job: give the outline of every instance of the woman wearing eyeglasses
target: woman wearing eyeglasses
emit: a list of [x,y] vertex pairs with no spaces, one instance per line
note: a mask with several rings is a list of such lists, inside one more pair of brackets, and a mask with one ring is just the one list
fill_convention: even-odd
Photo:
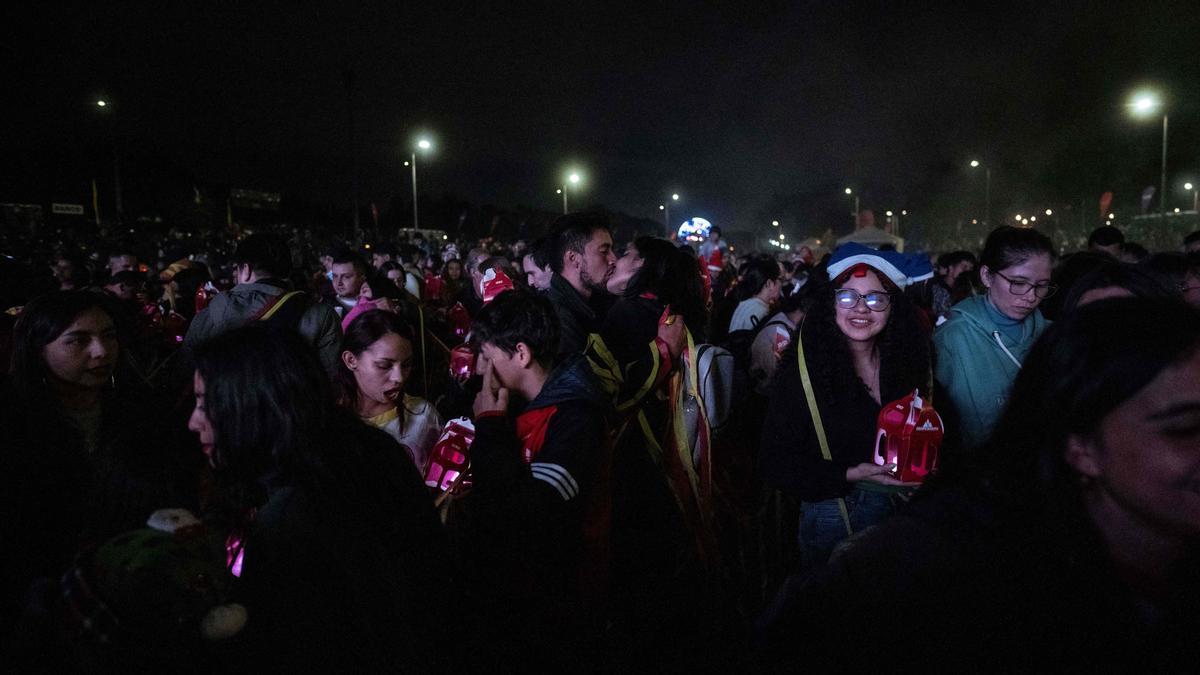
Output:
[[[836,250],[827,268],[832,281],[816,291],[812,305],[775,375],[765,420],[760,460],[764,482],[800,499],[802,511],[799,542],[805,566],[823,562],[845,536],[875,524],[892,513],[894,494],[912,489],[891,474],[892,467],[872,463],[880,408],[920,388],[924,395],[931,379],[929,342],[918,321],[915,308],[902,291],[909,281],[906,258],[894,252],[881,252],[851,243]],[[811,387],[805,387],[805,372]]]
[[955,407],[960,420],[962,441],[966,448],[974,448],[985,442],[1004,407],[1011,387],[1027,353],[1049,323],[1038,309],[1039,304],[1057,290],[1051,283],[1054,255],[1052,243],[1046,236],[1032,229],[1003,226],[989,234],[980,262],[980,276],[987,293],[960,302],[951,309],[951,318],[934,335],[937,357],[937,379]]

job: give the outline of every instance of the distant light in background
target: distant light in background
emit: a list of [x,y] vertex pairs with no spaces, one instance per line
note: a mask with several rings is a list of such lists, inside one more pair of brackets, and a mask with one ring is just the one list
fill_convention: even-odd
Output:
[[1015,220],[1019,222],[1023,220],[1023,218],[1021,214],[1017,214],[1015,218]]
[[1111,220],[1115,219],[1115,214],[1111,213],[1109,213],[1107,217],[1108,217],[1109,220]]
[[671,196],[672,200],[677,201],[680,199],[680,198],[679,194],[675,193],[674,192]]
[[1053,211],[1050,209],[1046,209],[1045,211],[1045,215],[1048,216],[1049,216],[1053,215]]
[[1031,216],[1029,219],[1030,222],[1036,222],[1036,216]]
[[980,164],[981,163],[977,160],[971,160],[970,165],[973,168],[977,168]]
[[105,100],[101,99],[96,102],[97,107],[105,107],[107,106],[107,102]]
[[849,195],[853,193],[851,188],[847,187],[844,192],[845,192],[845,194]]

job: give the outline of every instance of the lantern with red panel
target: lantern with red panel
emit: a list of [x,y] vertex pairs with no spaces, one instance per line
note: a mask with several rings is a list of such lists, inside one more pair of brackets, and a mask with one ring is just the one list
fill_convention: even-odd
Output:
[[197,314],[206,309],[213,298],[218,294],[218,290],[213,285],[211,281],[196,289],[194,297],[194,307]]
[[503,292],[514,289],[514,282],[501,268],[495,267],[486,271],[481,283],[481,297],[484,305],[488,304],[496,297]]
[[469,450],[474,438],[475,429],[473,423],[467,418],[463,417],[448,422],[439,439],[431,451],[424,473],[425,484],[444,492],[450,491],[461,492],[470,487],[469,458]]
[[469,344],[464,343],[455,347],[451,351],[449,368],[451,378],[460,384],[465,382],[472,377],[476,369],[477,355],[473,349]]
[[437,302],[441,297],[443,285],[443,281],[441,277],[435,274],[430,270],[426,269],[424,276],[424,300],[433,302]]
[[471,318],[468,312],[461,302],[458,302],[449,310],[447,318],[452,334],[460,340],[465,339],[470,331],[471,323]]
[[921,482],[937,470],[938,452],[944,435],[942,419],[930,403],[921,397],[918,390],[914,390],[911,394],[884,407],[878,418],[878,430],[873,459],[876,465],[896,464],[895,477],[905,482]]

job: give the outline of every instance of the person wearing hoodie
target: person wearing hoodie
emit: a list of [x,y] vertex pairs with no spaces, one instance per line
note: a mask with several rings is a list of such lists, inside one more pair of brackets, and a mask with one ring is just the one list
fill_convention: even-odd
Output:
[[473,339],[478,349],[483,385],[474,402],[475,436],[471,448],[472,488],[466,503],[469,525],[465,551],[469,583],[480,599],[480,643],[503,661],[538,654],[539,662],[563,665],[585,662],[603,622],[609,528],[610,403],[583,356],[575,354],[553,367],[558,350],[560,323],[549,300],[531,291],[506,291],[484,307],[473,323]]
[[1032,229],[1003,226],[989,234],[980,262],[980,277],[986,289],[986,294],[964,300],[951,308],[951,318],[936,331],[934,338],[937,356],[936,378],[953,404],[960,419],[962,441],[966,449],[977,447],[986,441],[1007,400],[1010,388],[1028,352],[1049,324],[1038,309],[1038,305],[1058,289],[1050,281],[1055,256],[1052,243],[1045,235]]

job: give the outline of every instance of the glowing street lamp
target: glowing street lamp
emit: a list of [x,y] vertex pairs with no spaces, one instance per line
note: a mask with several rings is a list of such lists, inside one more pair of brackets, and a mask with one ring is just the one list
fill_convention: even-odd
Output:
[[846,195],[854,195],[854,209],[853,216],[855,229],[858,229],[860,209],[860,199],[858,195],[853,192],[852,188],[848,187],[844,190]]
[[1133,116],[1139,118],[1148,118],[1156,116],[1162,109],[1162,148],[1160,194],[1160,217],[1165,220],[1165,211],[1167,164],[1168,132],[1168,117],[1161,97],[1157,92],[1146,90],[1134,93],[1128,102],[1127,106]]
[[1048,216],[1049,216],[1053,215],[1053,211],[1050,209],[1046,209],[1045,211],[1045,215]]
[[1196,187],[1190,182],[1184,183],[1184,190],[1193,191],[1193,211],[1200,212],[1200,190],[1194,189]]
[[421,137],[416,141],[415,146],[411,154],[411,162],[407,164],[411,167],[412,187],[413,209],[414,214],[413,227],[414,230],[419,228],[417,190],[417,152],[420,151],[427,154],[433,147],[431,140],[425,137]]

